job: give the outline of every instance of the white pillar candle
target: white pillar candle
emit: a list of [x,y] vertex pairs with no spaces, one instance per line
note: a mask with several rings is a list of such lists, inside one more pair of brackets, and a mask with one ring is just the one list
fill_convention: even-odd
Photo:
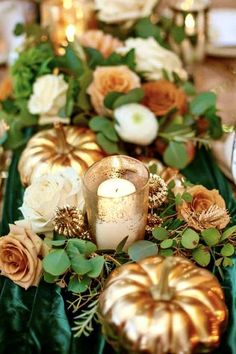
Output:
[[142,217],[145,224],[145,218],[143,214],[137,213],[137,202],[135,193],[136,189],[133,183],[125,179],[119,178],[107,179],[99,185],[97,192],[98,197],[102,197],[98,201],[98,215],[96,223],[96,238],[98,249],[115,249],[124,238],[128,236],[128,239],[126,244],[126,248],[137,239],[137,235],[139,234],[140,222],[142,223]]

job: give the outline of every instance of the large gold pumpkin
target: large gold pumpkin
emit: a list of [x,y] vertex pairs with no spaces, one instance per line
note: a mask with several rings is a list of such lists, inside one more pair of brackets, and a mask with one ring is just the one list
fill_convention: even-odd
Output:
[[25,150],[23,152],[18,167],[22,184],[26,186],[30,184],[35,177],[38,177],[47,173],[53,173],[64,167],[72,167],[81,175],[85,172],[90,165],[104,157],[104,153],[96,142],[95,134],[90,130],[86,128],[69,126],[64,127],[60,124],[57,124],[53,129],[45,130],[38,133],[30,139]]
[[221,333],[225,329],[227,321],[227,311],[222,290],[215,276],[206,270],[198,267],[188,260],[180,257],[151,257],[134,264],[124,265],[114,271],[110,276],[100,297],[99,308],[104,333],[114,348],[126,353],[139,354],[184,354],[209,352],[219,344]]

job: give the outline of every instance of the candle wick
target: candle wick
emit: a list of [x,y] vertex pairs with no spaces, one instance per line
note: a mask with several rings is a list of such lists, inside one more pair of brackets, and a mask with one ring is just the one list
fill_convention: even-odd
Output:
[[116,194],[118,192],[119,188],[117,188],[116,190]]

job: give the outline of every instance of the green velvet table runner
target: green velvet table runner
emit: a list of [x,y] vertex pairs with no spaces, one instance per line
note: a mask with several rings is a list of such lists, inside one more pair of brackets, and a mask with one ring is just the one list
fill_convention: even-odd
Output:
[[[68,294],[55,285],[47,284],[42,280],[38,288],[33,287],[26,291],[4,277],[0,277],[0,354],[39,354],[110,354],[114,353],[108,344],[106,344],[98,326],[89,338],[74,338],[71,330],[72,324],[70,320],[70,315],[67,311],[66,304]],[[228,208],[232,216],[232,222],[236,224],[236,202],[231,189],[227,181],[221,173],[208,152],[202,149],[192,164],[182,172],[194,183],[202,184],[210,189],[214,188],[219,189],[226,202]],[[8,233],[8,223],[12,223],[21,217],[18,209],[22,203],[23,191],[17,170],[18,161],[21,151],[17,151],[13,157],[9,172],[5,195],[3,217],[1,228],[1,236]],[[236,354],[236,261],[234,266],[225,270],[225,279],[221,282],[225,292],[226,300],[229,309],[230,319],[228,329],[223,338],[221,346],[214,354]]]

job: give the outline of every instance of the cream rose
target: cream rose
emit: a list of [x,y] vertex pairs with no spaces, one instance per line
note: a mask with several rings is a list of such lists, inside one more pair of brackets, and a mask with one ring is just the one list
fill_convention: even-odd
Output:
[[87,91],[91,98],[92,103],[95,110],[98,114],[103,115],[111,115],[112,112],[105,107],[104,106],[104,99],[109,92],[117,92],[126,93],[133,89],[141,86],[140,82],[140,78],[126,66],[120,65],[122,66],[117,66],[99,67],[94,71],[93,76],[93,80],[89,87]]
[[126,21],[135,20],[140,18],[149,16],[157,3],[158,3],[158,0],[117,0],[95,0],[95,7],[98,12],[98,18],[102,21],[108,23],[116,23]]
[[[54,229],[53,220],[57,207],[63,207],[67,205],[71,206],[75,206],[82,210],[84,209],[84,200],[82,190],[81,180],[73,168],[68,168],[57,173],[45,175],[34,180],[32,184],[26,189],[23,200],[23,204],[20,209],[24,217],[30,224],[33,231],[39,233],[51,232]],[[24,221],[18,221],[17,224],[24,225]]]
[[68,88],[68,83],[66,83],[62,75],[57,76],[55,75],[50,74],[39,77],[36,81],[33,86],[33,92],[29,100],[28,104],[28,108],[31,114],[37,114],[49,116],[56,116],[61,108],[66,104],[66,95]]
[[43,243],[39,236],[36,235],[32,230],[23,228],[15,225],[10,225],[10,233],[6,236],[0,237],[0,268],[1,274],[7,277],[20,286],[27,289],[31,286],[37,286],[40,280],[42,272],[42,263],[41,259],[43,255]]
[[117,132],[123,141],[145,146],[151,144],[157,136],[158,130],[158,123],[156,118],[154,114],[147,108],[139,104],[131,103],[118,108],[114,110],[114,115],[116,122],[115,128]]
[[136,67],[137,71],[143,74],[145,78],[149,81],[156,80],[163,78],[163,70],[165,70],[169,75],[172,80],[174,71],[180,78],[184,80],[187,78],[187,72],[183,69],[181,61],[178,56],[174,53],[160,46],[154,38],[152,37],[146,39],[138,38],[130,38],[125,41],[125,46],[116,50],[119,54],[125,54],[132,49],[135,49],[136,63]]

